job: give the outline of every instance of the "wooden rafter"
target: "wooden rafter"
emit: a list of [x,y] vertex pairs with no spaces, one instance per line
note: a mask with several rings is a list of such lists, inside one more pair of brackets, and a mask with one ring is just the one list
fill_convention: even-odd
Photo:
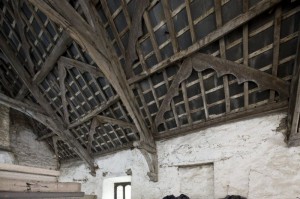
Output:
[[163,121],[163,116],[166,111],[170,110],[170,103],[173,97],[179,94],[179,85],[191,75],[193,69],[199,72],[201,72],[206,69],[210,68],[214,69],[217,73],[219,77],[228,74],[235,75],[239,84],[243,83],[247,81],[252,81],[256,83],[261,90],[271,89],[277,91],[282,98],[287,98],[289,95],[289,83],[281,79],[260,71],[234,62],[219,58],[209,55],[198,53],[184,60],[167,93],[160,107],[155,120],[155,124],[158,125]]
[[54,67],[56,63],[59,58],[67,49],[70,44],[71,44],[72,40],[69,35],[65,32],[64,31],[54,47],[39,71],[36,73],[33,79],[33,81],[35,84],[39,84],[40,82],[44,80],[44,79],[48,74]]
[[[281,2],[281,0],[264,0],[253,7],[246,12],[240,15],[228,22],[222,26],[196,42],[187,49],[186,50],[182,50],[168,58],[160,62],[147,71],[147,74],[137,75],[128,80],[130,85],[131,84],[138,82],[163,69],[196,52],[200,49],[212,43],[230,32],[246,23],[257,16]],[[148,24],[144,16],[145,21],[146,25]]]
[[68,126],[70,122],[69,117],[68,105],[66,97],[66,92],[65,82],[66,74],[66,70],[62,64],[60,63],[62,62],[58,62],[58,67],[59,79],[59,83],[61,94],[62,103],[63,107],[64,117],[64,121]]
[[26,27],[21,17],[21,0],[17,0],[12,2],[14,6],[14,12],[17,28],[22,42],[22,46],[24,50],[25,56],[26,54],[27,63],[28,63],[31,75],[35,74],[34,73],[34,64],[31,57],[31,48],[29,43],[25,34]]
[[133,75],[132,66],[133,61],[137,60],[136,45],[138,39],[142,34],[142,17],[144,12],[149,5],[149,0],[137,0],[133,2],[137,5],[133,6],[136,7],[136,11],[135,15],[132,20],[130,28],[127,51],[126,52],[126,66],[125,70],[127,77],[131,77]]
[[288,126],[288,133],[289,135],[288,140],[288,144],[291,146],[299,146],[300,144],[300,33],[298,33],[298,37],[297,52],[296,57],[298,58],[295,60],[294,69],[294,75],[291,84],[291,95],[289,103]]
[[47,119],[43,124],[46,126],[51,126],[50,128],[60,136],[65,142],[69,144],[78,155],[89,165],[91,170],[92,170],[92,174],[95,174],[95,164],[93,159],[87,152],[78,142],[69,131],[65,127],[65,126],[53,111],[49,104],[40,93],[38,86],[32,83],[30,76],[24,68],[12,50],[7,43],[4,37],[0,34],[0,47],[3,52],[20,78],[37,101],[45,111],[46,111],[50,118]]
[[[75,10],[69,3],[65,1],[53,0],[49,2],[49,5],[43,1],[35,0],[29,0],[33,5],[37,7],[43,12],[52,20],[62,26],[70,35],[74,40],[87,50],[97,65],[110,82],[111,84],[119,95],[123,103],[134,122],[140,134],[140,139],[151,146],[155,147],[155,143],[152,135],[146,125],[137,107],[133,93],[126,80],[126,77],[121,65],[103,27],[99,25],[98,29],[100,32],[96,32],[93,27],[86,23],[86,21]],[[149,176],[152,181],[157,181],[157,166],[149,166],[150,169]],[[149,158],[153,160],[152,163],[157,164],[157,155],[148,154]],[[91,6],[89,12],[93,15],[98,17],[94,6]],[[101,52],[105,49],[105,53]]]
[[[225,100],[225,105],[226,113],[230,112],[230,97],[229,88],[228,77],[226,74],[224,77],[223,75],[223,80]],[[223,27],[222,26],[223,22],[222,17],[222,8],[221,1],[219,0],[214,0],[215,8],[216,22],[217,28]],[[223,59],[226,59],[226,52],[225,41],[224,37],[221,37],[219,40],[220,57]]]

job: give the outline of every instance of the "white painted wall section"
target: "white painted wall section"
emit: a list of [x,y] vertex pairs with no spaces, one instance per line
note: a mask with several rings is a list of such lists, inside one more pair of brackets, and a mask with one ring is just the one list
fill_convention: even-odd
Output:
[[[285,112],[271,115],[255,118],[211,128],[181,137],[157,142],[157,146],[159,163],[159,182],[156,183],[150,182],[147,175],[147,167],[146,162],[138,150],[128,150],[96,159],[97,163],[100,167],[95,178],[91,176],[88,169],[82,162],[62,164],[60,181],[79,181],[83,183],[82,190],[89,194],[97,194],[98,198],[102,198],[103,189],[103,181],[108,178],[115,177],[124,176],[128,168],[132,170],[131,182],[132,184],[132,199],[158,199],[171,194],[178,196],[185,187],[181,184],[181,180],[180,167],[191,165],[213,164],[213,198],[221,198],[227,195],[241,195],[251,199],[295,199],[300,196],[300,147],[288,148],[285,142],[285,129],[278,130],[278,126],[282,126],[282,122],[286,117]],[[199,171],[195,170],[195,176],[199,175]],[[198,190],[191,190],[192,195]],[[103,173],[106,174],[104,178]]]

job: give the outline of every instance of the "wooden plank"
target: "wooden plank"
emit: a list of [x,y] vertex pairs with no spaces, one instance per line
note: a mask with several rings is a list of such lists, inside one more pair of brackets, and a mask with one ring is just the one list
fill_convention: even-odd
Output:
[[55,198],[72,197],[82,197],[84,196],[84,192],[24,192],[0,192],[0,198]]
[[51,176],[56,176],[57,178],[60,174],[60,172],[59,171],[46,169],[34,167],[23,166],[19,165],[7,164],[0,163],[0,171],[7,171],[23,173],[36,174]]
[[233,122],[242,120],[248,118],[252,118],[264,115],[281,111],[286,111],[287,109],[287,105],[288,105],[287,101],[283,101],[281,102],[275,103],[261,106],[250,109],[247,110],[234,113],[232,112],[224,116],[212,119],[210,119],[207,121],[195,124],[191,126],[186,126],[178,129],[172,130],[166,132],[162,132],[154,134],[155,141],[156,140],[168,139],[186,135],[191,133],[198,132],[205,129],[220,125],[225,124],[229,122]]
[[0,178],[3,178],[15,180],[27,180],[40,181],[53,182],[57,182],[57,177],[53,176],[40,175],[36,174],[20,173],[13,172],[9,171],[0,171]]
[[276,5],[282,1],[280,0],[264,0],[253,7],[247,12],[238,16],[211,33],[206,36],[198,41],[187,49],[183,50],[164,60],[160,62],[151,68],[147,74],[138,75],[128,80],[129,84],[132,84],[141,80],[151,75],[184,58],[198,51],[202,48],[210,44],[238,27],[239,27],[246,23],[260,14]]
[[42,182],[38,181],[22,180],[0,178],[0,191],[22,192],[80,192],[81,190],[81,185],[80,183],[70,182]]
[[70,44],[71,44],[72,40],[69,35],[65,32],[64,31],[54,47],[39,71],[36,74],[33,79],[33,81],[35,84],[39,84],[48,74],[54,67],[58,59],[67,49]]

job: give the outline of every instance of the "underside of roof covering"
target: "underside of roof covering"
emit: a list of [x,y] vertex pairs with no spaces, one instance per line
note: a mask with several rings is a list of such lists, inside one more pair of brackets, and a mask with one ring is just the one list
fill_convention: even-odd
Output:
[[[298,93],[290,93],[291,85],[297,90],[297,73],[299,66],[297,50],[299,44],[300,10],[299,1],[281,0],[134,0],[72,0],[68,1],[52,0],[47,1],[31,0],[0,0],[0,77],[1,101],[23,112],[33,118],[33,123],[40,140],[44,140],[50,144],[60,160],[82,157],[92,168],[93,164],[93,156],[110,153],[121,149],[135,147],[140,148],[149,163],[150,173],[155,171],[155,140],[177,136],[225,122],[273,111],[287,109],[290,97]],[[291,120],[298,124],[300,115],[296,116]]]

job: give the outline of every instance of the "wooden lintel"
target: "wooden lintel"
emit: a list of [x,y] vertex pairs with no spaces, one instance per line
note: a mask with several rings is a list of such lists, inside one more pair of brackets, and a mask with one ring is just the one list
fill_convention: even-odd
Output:
[[65,52],[72,41],[71,37],[65,32],[64,31],[54,47],[53,48],[50,54],[47,58],[43,65],[42,64],[41,70],[37,72],[33,79],[33,81],[35,84],[39,84],[40,82],[44,80],[44,79],[53,68],[54,68],[55,64],[61,55]]
[[281,0],[263,0],[255,6],[251,8],[248,12],[243,13],[209,34],[203,38],[196,42],[186,50],[182,50],[170,57],[160,62],[147,71],[147,74],[137,75],[128,80],[129,84],[133,84],[140,81],[161,70],[165,68],[198,51],[202,48],[212,43],[230,32],[246,23],[267,10],[273,7],[277,4],[281,2]]

